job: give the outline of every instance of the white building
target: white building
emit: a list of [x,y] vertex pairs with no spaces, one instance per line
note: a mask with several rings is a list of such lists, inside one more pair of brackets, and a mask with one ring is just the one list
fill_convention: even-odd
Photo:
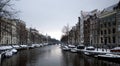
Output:
[[16,29],[17,31],[16,25],[16,21],[12,19],[4,18],[3,17],[0,21],[0,28],[1,26],[0,31],[0,44],[17,44],[18,41],[17,36]]

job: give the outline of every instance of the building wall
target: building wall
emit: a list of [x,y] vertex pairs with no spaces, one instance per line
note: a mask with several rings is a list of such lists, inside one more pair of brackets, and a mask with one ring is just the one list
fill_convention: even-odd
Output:
[[117,41],[117,46],[120,46],[120,10],[115,11],[117,12],[116,15],[116,29],[117,33],[116,31],[117,37],[116,36],[117,40],[116,38]]
[[3,44],[10,44],[11,42],[10,43],[11,37],[11,23],[6,21],[8,21],[8,20],[4,18],[2,18],[1,21],[1,42],[0,43]]
[[98,40],[98,31],[99,33],[98,28],[99,27],[96,14],[95,14],[91,16],[90,19],[90,45],[97,46]]
[[115,46],[117,46],[118,43],[117,38],[117,34],[118,36],[117,31],[118,33],[117,28],[117,24],[116,15],[116,11],[110,11],[112,12],[107,12],[106,14],[106,12],[100,15],[102,16],[99,16],[100,28],[100,29],[99,36],[100,34],[99,40],[100,40],[99,44],[101,44],[101,47],[106,47],[111,48]]
[[84,43],[86,46],[90,45],[90,20],[88,19],[84,21]]

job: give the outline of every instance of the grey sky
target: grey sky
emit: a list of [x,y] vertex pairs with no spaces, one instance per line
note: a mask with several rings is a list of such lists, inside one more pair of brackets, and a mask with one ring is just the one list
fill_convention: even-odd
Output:
[[41,32],[40,33],[46,34],[46,33],[52,37],[55,38],[60,39],[62,33],[61,31],[64,25],[69,24],[71,26],[75,25],[76,24],[78,19],[77,18],[79,15],[80,17],[80,12],[81,10],[86,11],[90,11],[96,9],[102,10],[102,9],[112,5],[119,2],[119,0],[21,0],[15,3],[16,5],[16,9],[21,11],[20,16],[21,19],[26,22],[27,26],[28,27],[32,27],[37,29]]

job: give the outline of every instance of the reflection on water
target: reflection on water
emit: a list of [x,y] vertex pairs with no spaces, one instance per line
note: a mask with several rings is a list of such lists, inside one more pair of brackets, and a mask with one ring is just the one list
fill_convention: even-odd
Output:
[[2,61],[0,66],[120,66],[120,64],[106,61],[101,60],[97,60],[97,59],[86,56],[81,55],[76,53],[67,52],[63,51],[58,47],[60,46],[56,46],[56,45],[54,46],[48,46],[34,49],[26,50],[18,52],[17,54],[10,58],[6,59],[5,59]]

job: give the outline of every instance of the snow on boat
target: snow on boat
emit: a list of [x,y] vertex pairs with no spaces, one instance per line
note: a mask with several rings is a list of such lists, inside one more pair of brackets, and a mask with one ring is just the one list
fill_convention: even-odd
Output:
[[85,49],[85,46],[81,44],[79,45],[77,45],[77,52],[81,53],[81,51]]
[[20,45],[20,49],[18,50],[22,50],[27,49],[28,46],[26,45]]
[[16,49],[20,49],[20,46],[18,45],[12,45],[12,47]]
[[63,46],[62,49],[62,50],[67,51],[71,49],[67,46]]
[[83,45],[79,45],[78,44],[77,49],[84,49],[86,47]]
[[16,49],[12,49],[10,50],[14,53],[13,54],[17,53],[17,50]]
[[103,55],[98,55],[98,57],[110,58],[119,58],[120,60],[120,55],[110,54],[107,54]]
[[85,55],[90,56],[90,53],[86,52],[84,52]]
[[12,55],[17,53],[17,50],[15,49],[12,49],[5,51],[5,57],[11,57]]
[[90,47],[86,47],[86,50],[94,50],[96,49],[92,46],[88,46]]
[[75,48],[75,45],[68,45],[69,48]]
[[120,55],[110,54],[107,54],[103,55],[98,55],[98,59],[107,60],[109,61],[120,62]]
[[112,49],[111,48],[111,52],[120,52],[120,47],[116,47]]
[[77,48],[73,48],[72,47],[71,52],[76,53],[77,52]]
[[11,57],[13,54],[13,52],[9,50],[5,52],[5,57]]
[[0,46],[0,49],[1,51],[4,50],[12,49],[12,46]]

